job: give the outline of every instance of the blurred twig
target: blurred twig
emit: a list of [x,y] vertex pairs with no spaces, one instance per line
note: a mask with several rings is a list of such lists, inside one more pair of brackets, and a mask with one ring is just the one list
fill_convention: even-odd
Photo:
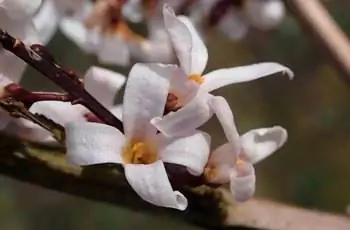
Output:
[[324,50],[326,50],[332,60],[338,68],[347,84],[350,86],[350,45],[349,41],[347,37],[335,22],[330,15],[323,5],[319,0],[285,0],[286,5],[290,10],[307,30],[309,32],[315,37]]
[[115,165],[91,166],[87,168],[72,167],[66,163],[61,149],[49,149],[21,143],[17,140],[4,136],[0,136],[0,173],[17,179],[58,191],[79,196],[92,200],[100,201],[141,211],[150,212],[159,216],[166,215],[171,215],[175,218],[179,218],[189,221],[194,224],[210,229],[292,229],[299,230],[314,229],[323,230],[333,229],[348,230],[350,225],[350,219],[346,217],[288,206],[265,200],[255,199],[240,205],[235,205],[231,200],[231,196],[221,189],[213,189],[206,187],[192,189],[183,187],[175,188],[181,190],[189,199],[189,208],[184,212],[180,212],[153,206],[143,201],[135,194],[126,181],[123,175],[122,169]]

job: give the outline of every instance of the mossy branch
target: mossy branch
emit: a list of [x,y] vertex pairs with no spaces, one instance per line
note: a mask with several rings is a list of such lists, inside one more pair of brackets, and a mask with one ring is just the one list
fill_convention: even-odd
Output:
[[64,149],[59,147],[50,147],[30,144],[5,136],[0,136],[0,173],[16,179],[54,190],[98,201],[142,211],[155,213],[160,216],[165,215],[171,215],[175,218],[180,218],[196,225],[209,228],[238,229],[246,228],[263,229],[350,229],[350,219],[346,217],[297,208],[280,204],[273,202],[255,199],[243,204],[237,205],[231,201],[231,196],[223,189],[216,189],[205,187],[190,188],[186,187],[179,188],[187,197],[189,201],[189,208],[184,212],[175,211],[168,209],[158,208],[145,202],[136,195],[125,180],[122,168],[116,165],[107,165],[91,166],[83,168],[71,166],[66,163],[64,155]]

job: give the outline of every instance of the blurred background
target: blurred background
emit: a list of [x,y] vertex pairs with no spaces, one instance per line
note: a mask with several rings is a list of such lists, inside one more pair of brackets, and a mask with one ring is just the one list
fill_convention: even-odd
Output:
[[[252,30],[246,38],[238,42],[232,41],[216,30],[206,31],[209,53],[209,65],[206,71],[214,69],[248,64],[265,61],[279,62],[292,68],[297,78],[291,81],[284,75],[277,75],[256,81],[231,86],[215,91],[214,94],[224,96],[229,102],[234,112],[239,130],[242,134],[252,128],[265,127],[278,124],[288,129],[290,139],[285,146],[274,155],[257,165],[257,189],[256,196],[303,207],[331,212],[345,213],[350,200],[350,121],[350,91],[348,87],[331,65],[327,57],[316,43],[310,39],[294,19],[288,15],[281,26],[275,30],[267,33],[256,32]],[[197,229],[183,223],[150,215],[87,200],[51,191],[0,176],[0,229],[8,230],[83,229],[88,230],[97,229],[101,230],[142,228],[149,229]],[[98,64],[95,57],[85,55],[69,40],[58,32],[48,46],[62,65],[82,73],[90,66]],[[324,2],[337,22],[347,34],[350,34],[350,1],[333,0]],[[48,90],[57,88],[32,69],[28,69],[23,80],[24,87],[34,90]],[[217,122],[214,118],[203,128],[213,134],[214,146],[224,143],[225,138]],[[113,66],[104,66],[118,71],[127,75],[129,68],[117,68]]]

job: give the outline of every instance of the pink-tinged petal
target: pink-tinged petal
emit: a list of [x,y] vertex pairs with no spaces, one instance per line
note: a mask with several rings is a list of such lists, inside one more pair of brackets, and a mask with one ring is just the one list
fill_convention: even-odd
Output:
[[106,64],[116,64],[121,66],[125,66],[130,64],[130,53],[128,45],[128,42],[122,38],[118,36],[105,36],[102,41],[97,51],[97,55],[100,62]]
[[8,16],[12,18],[17,19],[29,18],[34,15],[34,14],[39,8],[42,3],[42,0],[29,0],[31,1],[25,0],[4,0],[0,2],[0,8],[4,8],[7,12]]
[[283,146],[286,141],[288,136],[287,131],[283,128],[279,126],[274,126],[270,128],[263,128],[251,130],[241,136],[241,143],[243,151],[244,157],[252,163],[254,164],[264,159],[269,156],[281,147]]
[[210,182],[223,184],[228,182],[229,180],[230,172],[231,168],[233,168],[237,159],[238,153],[234,148],[232,144],[231,143],[227,143],[220,146],[213,151],[210,155],[208,162],[208,170],[210,170],[206,173]]
[[162,207],[172,208],[180,210],[186,210],[188,203],[186,197],[178,191],[173,191],[173,190],[168,178],[162,161],[158,161],[154,163],[146,165],[138,164],[139,165],[129,164],[125,164],[125,175],[127,180],[136,193],[144,200],[154,205]]
[[220,96],[215,96],[217,97],[213,97],[210,101],[211,108],[212,108],[222,126],[227,139],[233,146],[234,150],[238,152],[240,149],[240,139],[238,131],[235,123],[233,114],[231,109],[225,98],[224,98]]
[[167,96],[169,88],[169,78],[172,73],[171,69],[174,66],[157,64],[144,64],[138,63],[133,66],[130,72],[126,86],[123,102],[123,119],[125,134],[128,138],[141,138],[150,137],[156,134],[156,129],[150,124],[150,120],[154,117],[162,116],[164,111]]
[[64,126],[68,123],[71,122],[84,122],[85,120],[84,115],[88,110],[84,107],[80,105],[72,105],[72,104],[68,102],[52,101],[40,101],[42,102],[37,102],[32,105],[29,110],[30,112],[35,113],[41,114],[61,125]]
[[234,197],[237,202],[244,202],[251,198],[254,194],[255,193],[256,179],[255,172],[254,168],[252,164],[247,163],[244,165],[240,166],[240,170],[235,168],[232,172],[230,176],[230,189]]
[[107,107],[111,107],[114,103],[115,98],[118,92],[126,81],[126,77],[119,73],[103,68],[94,66],[89,68],[85,74],[84,81],[84,86],[87,91],[93,96],[102,104]]
[[199,131],[195,131],[192,135],[187,136],[178,138],[169,139],[163,143],[163,147],[160,151],[160,158],[165,162],[181,165],[185,166],[191,174],[198,176],[202,174],[205,166],[208,160],[210,149],[211,137],[207,133]]
[[122,108],[123,108],[121,104],[119,105],[113,106],[113,107],[109,109],[111,113],[115,116],[120,120],[122,121],[123,120],[123,116],[122,115],[123,111]]
[[76,165],[89,165],[105,163],[122,163],[121,155],[122,149],[125,143],[125,138],[123,134],[118,130],[113,127],[107,125],[96,123],[81,122],[79,123],[71,123],[67,124],[66,129],[66,137],[67,157],[69,162]]
[[176,16],[172,8],[166,5],[164,5],[163,11],[165,26],[168,32],[177,56],[180,63],[181,67],[187,75],[194,74],[201,74],[206,66],[208,58],[208,55],[206,47],[195,29],[192,24],[187,18],[183,17],[176,17]]
[[272,63],[262,63],[244,66],[231,68],[220,69],[209,73],[204,76],[204,82],[202,85],[203,89],[207,90],[209,92],[219,88],[227,85],[245,82],[254,80],[274,74],[279,72],[286,73],[291,80],[294,76],[293,72],[287,67],[280,64],[270,62]]
[[156,117],[151,120],[151,123],[161,132],[168,137],[183,136],[191,134],[199,127],[209,120],[212,116],[213,112],[209,105],[209,101],[212,96],[206,92],[199,90],[196,96],[187,104],[176,112],[171,112],[163,117]]

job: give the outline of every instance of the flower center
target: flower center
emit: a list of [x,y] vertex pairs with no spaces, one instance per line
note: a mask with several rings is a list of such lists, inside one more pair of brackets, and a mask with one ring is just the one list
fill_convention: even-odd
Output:
[[123,154],[122,155],[124,163],[129,164],[150,164],[156,161],[157,159],[157,154],[154,148],[151,147],[151,146],[144,142],[131,142],[125,146],[123,150]]
[[176,95],[172,93],[168,93],[167,100],[166,102],[164,114],[169,114],[167,113],[176,111],[181,108],[181,105],[179,104],[179,100],[177,96]]
[[204,81],[203,77],[199,74],[192,74],[188,76],[188,80],[191,80],[199,84],[199,85],[203,83]]

